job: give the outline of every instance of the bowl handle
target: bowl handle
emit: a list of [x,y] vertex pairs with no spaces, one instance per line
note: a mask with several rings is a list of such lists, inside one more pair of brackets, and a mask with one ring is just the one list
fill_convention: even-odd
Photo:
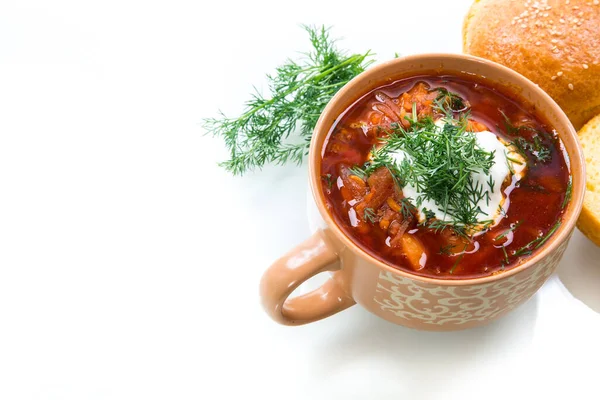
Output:
[[320,230],[309,238],[272,264],[262,277],[260,285],[260,294],[263,306],[271,318],[277,322],[286,325],[300,325],[316,321],[330,316],[355,304],[354,300],[346,294],[335,279],[331,277],[320,287],[306,294],[289,299],[290,294],[302,283],[321,272],[330,271],[335,271],[334,274],[339,273],[340,266],[337,255],[328,245],[323,238]]

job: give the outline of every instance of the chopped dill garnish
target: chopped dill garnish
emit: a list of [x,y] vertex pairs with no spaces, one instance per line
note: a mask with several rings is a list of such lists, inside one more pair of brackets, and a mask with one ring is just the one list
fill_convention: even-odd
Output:
[[506,237],[510,232],[514,232],[523,222],[524,221],[519,221],[519,222],[511,224],[509,228],[503,233],[497,236],[494,240],[500,240]]
[[505,209],[504,209],[502,205],[499,206],[499,211],[502,216],[505,217],[507,216],[507,213]]
[[504,151],[505,153],[506,163],[511,174],[512,175],[516,174],[515,173],[514,167],[512,163],[513,162],[509,162],[509,158],[508,153],[505,149]]
[[427,220],[434,218],[435,218],[435,213],[433,211],[429,210],[426,208],[425,208],[422,210],[424,215]]
[[495,181],[492,175],[490,173],[487,184],[491,192],[492,190],[493,192],[495,185]]
[[562,209],[564,210],[569,203],[571,199],[572,195],[572,189],[573,181],[571,176],[570,175],[569,180],[565,193],[565,197],[562,204]]
[[514,252],[513,255],[515,256],[528,255],[532,254],[532,251],[541,247],[556,231],[563,222],[559,219],[552,228],[544,235],[533,240]]
[[[510,144],[526,159],[532,157],[535,162],[547,163],[551,158],[551,149],[543,143],[542,138],[551,139],[550,135],[542,130],[538,130],[530,126],[525,125],[519,126],[514,126],[510,120],[502,110],[500,110],[504,121],[504,128],[507,134],[511,136],[517,136]],[[524,131],[534,132],[531,142],[526,139],[522,136],[518,136]],[[513,162],[520,164],[523,164],[517,160],[509,159]]]
[[349,171],[354,175],[355,175],[364,180],[366,180],[367,176],[367,175],[366,171],[364,167],[360,168],[362,167],[356,165],[351,168],[349,168]]
[[454,264],[451,268],[449,272],[452,275],[455,269],[459,264],[462,259],[463,258],[467,248],[468,248],[468,244],[465,244],[463,251],[460,254],[458,258]]
[[330,188],[331,190],[333,183],[331,174],[325,174],[327,175],[322,175],[322,178],[325,182],[329,190]]
[[504,255],[503,266],[506,265],[508,265],[510,263],[508,254],[505,246],[502,246],[502,250]]
[[[467,230],[480,223],[477,218],[482,211],[477,204],[488,196],[488,191],[484,184],[473,180],[472,174],[480,172],[488,173],[494,162],[494,153],[485,151],[478,146],[475,134],[466,130],[468,117],[463,114],[460,118],[449,120],[440,129],[430,117],[412,123],[410,130],[406,130],[399,125],[385,140],[383,138],[381,147],[373,149],[371,163],[367,172],[372,171],[382,166],[387,167],[402,188],[407,183],[416,188],[421,194],[415,201],[417,206],[425,200],[434,201],[443,211],[446,221],[438,221],[434,229],[443,229],[449,225],[455,228],[463,228]],[[393,156],[400,151],[407,155],[399,164]]]
[[369,222],[372,224],[376,222],[377,217],[375,212],[373,209],[373,208],[368,207],[364,209],[364,220]]
[[416,207],[411,203],[412,199],[410,198],[402,198],[400,201],[401,208],[401,212],[402,214],[404,219],[409,219],[413,217],[413,212],[417,211],[416,210]]
[[[308,151],[311,135],[322,110],[337,91],[372,63],[371,53],[347,55],[335,47],[335,40],[330,38],[328,28],[322,27],[304,26],[309,36],[313,49],[304,60],[298,62],[290,60],[276,69],[274,75],[267,75],[269,95],[255,93],[247,103],[243,114],[235,118],[230,118],[221,113],[220,117],[204,120],[204,126],[208,133],[223,138],[230,153],[230,159],[219,164],[235,175],[241,175],[248,171],[261,168],[266,164],[275,164],[280,165],[290,162],[300,164]],[[290,140],[294,134],[299,139]]]
[[549,161],[551,158],[551,152],[548,146],[544,145],[540,138],[540,137],[537,133],[533,138],[533,142],[529,142],[523,137],[517,137],[511,144],[523,157],[528,158],[528,156],[533,157],[536,162],[540,162],[544,163]]
[[524,125],[518,126],[514,126],[512,122],[510,120],[502,110],[499,110],[499,111],[503,118],[504,126],[505,130],[508,134],[513,136],[518,134],[522,131],[535,131],[535,129],[529,126]]
[[453,113],[457,113],[465,111],[469,107],[468,103],[459,95],[455,93],[451,92],[444,88],[437,88],[438,95],[434,101],[434,109],[449,118],[453,118]]
[[450,244],[449,244],[445,246],[441,246],[439,251],[438,254],[448,256],[453,254],[451,250],[455,247],[454,245]]
[[522,163],[521,161],[511,157],[507,156],[506,158],[513,163],[515,163],[519,165],[523,165],[523,161]]

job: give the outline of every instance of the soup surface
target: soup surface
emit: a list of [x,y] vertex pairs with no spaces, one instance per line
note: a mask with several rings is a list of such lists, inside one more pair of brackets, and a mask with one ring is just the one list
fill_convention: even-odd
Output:
[[499,89],[479,81],[451,76],[421,76],[400,80],[373,90],[349,107],[337,121],[324,145],[321,167],[322,188],[328,210],[344,233],[369,254],[394,267],[419,275],[448,279],[464,279],[500,273],[521,263],[542,247],[561,224],[564,211],[570,199],[571,180],[566,153],[556,131],[538,116],[532,108],[516,102]]

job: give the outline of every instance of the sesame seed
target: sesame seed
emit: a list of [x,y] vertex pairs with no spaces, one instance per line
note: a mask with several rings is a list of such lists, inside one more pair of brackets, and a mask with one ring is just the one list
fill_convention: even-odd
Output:
[[551,42],[554,43],[558,43],[558,40],[556,39],[552,39]]
[[577,23],[577,26],[581,26],[582,24],[581,20],[580,22]]
[[514,20],[510,23],[513,25],[517,24],[516,23],[516,21]]
[[580,17],[582,17],[584,13],[582,12],[584,11],[580,11],[577,15]]
[[577,6],[573,6],[572,9],[577,10],[580,8]]
[[563,75],[563,73],[564,72],[560,71],[558,72],[557,73],[558,78],[559,77]]
[[540,43],[542,42],[539,41],[535,42],[536,47],[537,46],[540,46],[542,44]]
[[573,62],[576,60],[572,57],[570,56],[568,57],[567,58],[569,62]]
[[562,17],[559,21],[561,23],[565,23],[565,21]]
[[580,20],[578,18],[574,18],[572,21],[574,22],[572,23],[576,23]]
[[521,28],[525,28],[528,26],[526,24],[522,24],[521,27]]
[[570,83],[569,82],[568,87],[570,90],[574,90],[574,87],[572,83]]
[[587,64],[583,63],[585,64],[582,64],[582,66],[584,69],[588,69],[589,68]]
[[548,13],[544,13],[543,16],[544,17],[548,17],[549,14]]
[[553,80],[553,81],[557,79],[557,76],[553,76],[552,75],[551,80]]

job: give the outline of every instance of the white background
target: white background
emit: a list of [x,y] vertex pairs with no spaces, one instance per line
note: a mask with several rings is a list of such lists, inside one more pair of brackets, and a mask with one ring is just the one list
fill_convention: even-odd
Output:
[[556,276],[533,299],[507,317],[485,328],[453,333],[418,332],[387,323],[356,307],[321,322],[297,328],[282,327],[269,320],[258,304],[258,283],[263,270],[276,258],[310,234],[306,216],[306,167],[271,168],[235,179],[215,165],[228,156],[221,141],[205,135],[200,122],[220,110],[232,115],[239,112],[253,85],[263,88],[264,74],[289,57],[310,48],[299,23],[330,24],[342,47],[358,53],[372,48],[380,61],[401,54],[438,51],[461,52],[461,23],[470,1],[291,2],[277,1],[218,2],[186,1],[4,1],[0,3],[0,399],[205,399],[254,397],[266,399],[472,399],[551,395],[597,398],[597,366],[600,349],[600,318],[593,309],[600,310],[600,251],[577,233],[560,268],[560,278],[587,306],[572,297]]

